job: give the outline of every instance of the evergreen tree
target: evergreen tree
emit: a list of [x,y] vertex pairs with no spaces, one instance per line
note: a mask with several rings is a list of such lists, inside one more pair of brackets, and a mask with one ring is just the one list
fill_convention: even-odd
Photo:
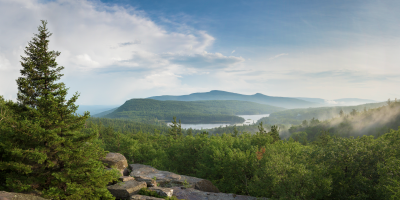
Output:
[[258,127],[259,131],[258,133],[261,134],[266,134],[267,133],[265,129],[263,128],[263,124],[261,121]]
[[170,123],[170,127],[171,127],[169,131],[168,136],[172,136],[174,139],[178,139],[177,138],[182,136],[183,135],[182,133],[181,122],[179,119],[179,124],[176,120],[176,118],[174,115],[173,120],[171,125]]
[[268,134],[273,138],[273,142],[275,142],[281,140],[280,136],[279,135],[279,127],[275,125],[273,125],[272,127],[271,125],[271,130]]
[[47,22],[42,20],[42,25],[38,27],[39,33],[34,36],[25,49],[26,57],[22,57],[21,64],[23,68],[21,72],[22,77],[17,79],[18,91],[17,103],[2,101],[2,107],[9,112],[0,123],[0,178],[5,182],[2,189],[18,192],[36,191],[46,198],[59,199],[115,199],[106,188],[108,182],[115,180],[116,174],[112,171],[106,171],[101,160],[107,153],[93,142],[97,135],[96,131],[89,129],[83,129],[86,120],[89,116],[88,111],[82,116],[74,114],[78,107],[74,104],[79,96],[77,92],[71,99],[67,100],[66,96],[68,90],[62,82],[56,82],[64,75],[59,72],[65,68],[57,65],[56,58],[61,53],[48,50],[50,32],[46,29]]

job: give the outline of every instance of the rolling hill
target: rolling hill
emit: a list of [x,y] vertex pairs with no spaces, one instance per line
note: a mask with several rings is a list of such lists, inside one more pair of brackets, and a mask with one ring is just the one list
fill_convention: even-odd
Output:
[[173,96],[167,95],[150,97],[147,99],[151,99],[163,101],[171,100],[178,101],[188,101],[211,100],[233,100],[253,102],[261,104],[264,104],[278,107],[289,108],[304,108],[321,106],[319,103],[311,102],[295,98],[285,97],[277,97],[269,96],[259,93],[252,95],[246,95],[216,90],[211,90],[213,91],[202,93],[195,93],[187,95],[177,96]]
[[162,120],[171,121],[175,115],[183,123],[239,123],[244,121],[244,119],[235,115],[267,114],[283,110],[284,108],[250,102],[230,100],[191,101],[186,102],[178,101],[162,101],[151,99],[132,99],[127,101],[121,106],[112,112],[103,116],[105,118],[120,118],[131,119],[136,121],[149,122],[156,120]]

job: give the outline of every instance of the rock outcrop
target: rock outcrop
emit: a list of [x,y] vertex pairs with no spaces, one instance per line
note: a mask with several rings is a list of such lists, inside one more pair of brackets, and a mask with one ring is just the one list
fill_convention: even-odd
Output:
[[158,195],[162,197],[171,197],[173,194],[173,189],[169,188],[157,187],[152,187],[148,188],[150,191],[154,191],[157,192]]
[[146,182],[139,182],[134,180],[130,180],[130,181],[116,183],[116,184],[107,187],[107,188],[113,196],[114,196],[118,199],[127,199],[131,196],[138,193],[142,188],[147,188],[147,186]]
[[207,180],[189,176],[179,175],[171,172],[158,170],[152,167],[147,165],[137,164],[130,164],[129,167],[131,171],[130,175],[134,177],[138,177],[150,179],[155,179],[160,186],[162,187],[185,186],[192,187],[199,190],[207,192],[219,192],[218,188],[212,184],[212,182]]
[[47,200],[47,199],[37,196],[27,194],[17,193],[10,192],[0,191],[0,200]]
[[[108,190],[118,199],[143,200],[164,200],[161,198],[136,194],[143,188],[147,188],[148,190],[157,192],[158,196],[167,197],[175,196],[179,199],[192,200],[266,200],[266,198],[259,198],[248,196],[224,193],[220,193],[218,189],[211,181],[194,177],[176,174],[171,172],[158,170],[151,166],[140,164],[132,164],[124,171],[130,171],[129,176],[122,176],[119,181],[125,181],[108,186]],[[121,154],[114,156],[107,156],[112,158],[119,157],[112,160],[127,160],[125,159],[119,158]],[[124,165],[112,165],[115,166],[120,166],[120,170]]]
[[194,200],[265,200],[268,198],[259,198],[250,196],[238,195],[230,193],[222,193],[206,192],[202,191],[192,188],[177,187],[173,187],[174,193],[173,191],[173,196],[175,196],[179,199]]
[[122,176],[128,176],[129,174],[129,172],[127,168],[128,166],[127,159],[122,154],[118,153],[111,153],[111,152],[107,154],[105,158],[102,159],[102,162],[109,168],[114,168],[118,169],[121,173]]
[[163,198],[151,197],[152,196],[137,195],[133,195],[128,199],[131,200],[164,200]]

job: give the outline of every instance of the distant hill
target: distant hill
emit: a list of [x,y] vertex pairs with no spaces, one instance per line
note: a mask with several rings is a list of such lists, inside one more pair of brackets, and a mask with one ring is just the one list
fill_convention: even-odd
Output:
[[103,116],[106,118],[120,118],[131,119],[137,121],[152,123],[155,120],[165,120],[170,122],[175,115],[183,123],[239,123],[245,120],[242,118],[235,115],[267,114],[283,110],[285,109],[282,108],[251,102],[231,100],[220,100],[198,101],[190,101],[186,102],[178,101],[160,101],[152,99],[132,99],[127,101],[121,106],[112,112]]
[[211,90],[213,91],[202,93],[195,93],[187,95],[177,96],[172,96],[168,95],[160,96],[149,97],[148,99],[153,99],[163,101],[169,100],[180,101],[188,101],[211,100],[233,100],[246,101],[269,105],[278,107],[289,108],[301,108],[316,107],[320,104],[313,102],[311,102],[295,98],[285,97],[277,97],[269,96],[259,93],[252,95],[246,95],[216,90]]

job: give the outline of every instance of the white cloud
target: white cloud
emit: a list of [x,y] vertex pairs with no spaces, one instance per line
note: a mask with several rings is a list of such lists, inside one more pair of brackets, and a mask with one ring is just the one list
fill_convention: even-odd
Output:
[[236,51],[234,50],[230,53],[232,54]]
[[[48,29],[54,34],[50,39],[50,49],[60,51],[61,55],[56,61],[65,68],[63,81],[71,88],[70,92],[80,91],[82,95],[79,101],[84,104],[95,103],[88,99],[96,98],[105,100],[97,103],[108,103],[115,104],[116,99],[108,100],[109,96],[121,96],[116,92],[126,92],[126,98],[134,92],[132,85],[136,84],[149,89],[168,87],[173,83],[178,84],[182,74],[205,73],[197,70],[185,69],[200,67],[204,64],[211,68],[222,68],[243,61],[242,57],[225,56],[219,53],[209,53],[205,52],[213,43],[215,38],[204,31],[178,25],[180,32],[168,32],[145,16],[143,11],[117,6],[109,6],[98,1],[75,0],[58,0],[44,3],[38,0],[14,1],[0,0],[0,27],[5,27],[1,29],[0,48],[0,85],[0,94],[16,97],[17,89],[15,81],[18,75],[20,55],[24,55],[23,50],[27,43],[37,31],[36,27],[40,25],[40,20],[44,19],[48,21]],[[98,90],[97,86],[102,86],[106,88],[123,88],[120,90]],[[119,103],[127,99],[118,99]],[[136,81],[141,79],[142,85]],[[184,31],[185,27],[191,31]]]
[[269,58],[270,60],[275,59],[279,57],[289,55],[288,53],[283,53],[279,54]]

